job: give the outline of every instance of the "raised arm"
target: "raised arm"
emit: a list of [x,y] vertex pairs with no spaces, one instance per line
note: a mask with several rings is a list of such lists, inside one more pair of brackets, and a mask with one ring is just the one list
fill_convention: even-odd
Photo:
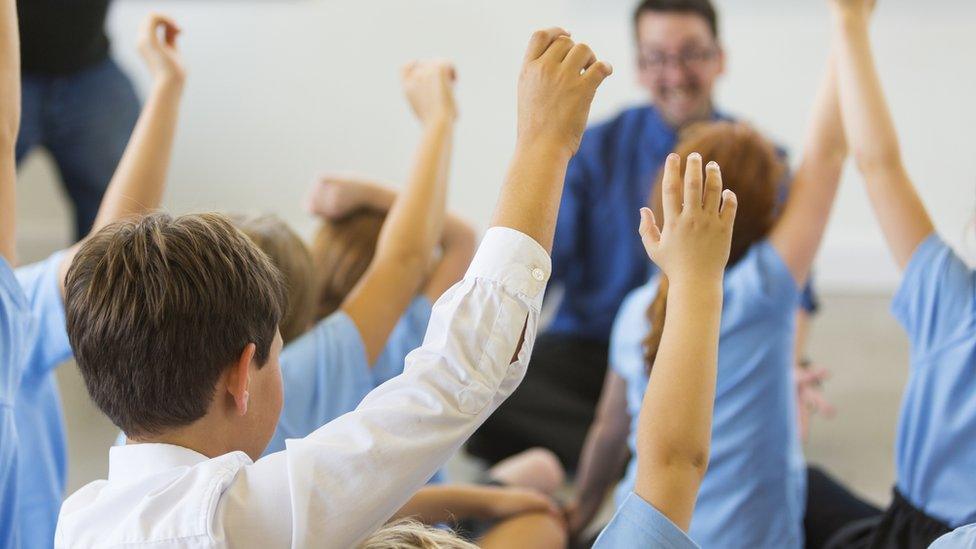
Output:
[[864,177],[868,196],[892,254],[900,269],[904,269],[918,245],[934,231],[934,226],[903,165],[897,134],[886,103],[871,51],[868,26],[874,0],[831,0],[841,105],[844,127],[859,169]]
[[553,28],[534,33],[527,50],[519,83],[518,132],[517,146],[493,216],[492,225],[513,228],[533,238],[549,252],[552,248],[553,235],[568,162],[578,148],[596,89],[612,71],[611,65],[598,59],[586,44],[573,42],[563,29]]
[[721,173],[717,164],[709,163],[703,191],[701,157],[695,154],[688,157],[684,183],[682,191],[679,156],[672,154],[666,160],[663,179],[664,227],[659,232],[650,209],[641,209],[641,236],[650,257],[668,278],[669,290],[664,330],[641,408],[637,436],[637,476],[634,492],[684,530],[689,527],[700,483],[707,469],[716,378],[719,330],[722,305],[724,268],[728,260],[733,224],[737,203],[731,191],[722,191]]
[[20,125],[21,101],[20,52],[16,5],[16,0],[0,0],[0,253],[12,266],[16,264],[16,243],[15,224],[16,204],[15,195],[16,167],[15,148]]
[[413,518],[427,524],[434,525],[468,518],[491,520],[500,520],[524,513],[540,512],[558,514],[558,510],[550,498],[533,490],[521,488],[459,484],[445,484],[447,485],[424,486],[390,519]]
[[805,284],[820,244],[834,200],[847,152],[847,147],[841,119],[837,89],[836,64],[832,54],[814,104],[800,164],[794,176],[783,212],[770,234],[770,241],[784,261],[799,286]]
[[374,257],[366,272],[341,306],[357,326],[365,346],[369,363],[373,363],[382,351],[391,332],[417,292],[425,277],[431,255],[440,237],[445,216],[446,189],[456,114],[453,95],[454,70],[449,63],[436,61],[411,63],[404,70],[403,77],[406,94],[424,129],[413,170],[406,186],[392,206],[381,230]]
[[[181,56],[176,46],[176,39],[181,30],[170,18],[158,14],[151,14],[144,20],[141,28],[138,49],[152,76],[152,88],[118,166],[102,200],[91,234],[112,223],[128,217],[149,213],[159,207],[164,193],[178,119],[185,74]],[[65,255],[61,268],[62,281],[75,254],[80,247],[80,243],[72,247]]]
[[[314,184],[306,200],[306,207],[310,213],[329,219],[340,219],[357,210],[365,208],[387,213],[396,201],[397,193],[384,184],[356,176],[324,176]],[[423,286],[422,292],[431,302],[435,301],[451,286],[461,279],[473,256],[477,245],[476,231],[462,218],[454,214],[447,213],[438,245],[440,254],[433,254],[436,258]]]

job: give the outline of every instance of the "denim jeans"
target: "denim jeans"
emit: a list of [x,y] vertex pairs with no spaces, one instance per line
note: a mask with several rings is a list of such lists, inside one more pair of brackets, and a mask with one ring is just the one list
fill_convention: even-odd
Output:
[[36,147],[43,147],[51,153],[57,166],[64,188],[72,203],[75,221],[75,236],[78,240],[88,233],[93,223],[103,195],[122,155],[140,111],[140,105],[131,81],[110,58],[97,64],[69,75],[46,75],[24,74],[22,80],[22,107],[21,126],[16,147],[17,163]]

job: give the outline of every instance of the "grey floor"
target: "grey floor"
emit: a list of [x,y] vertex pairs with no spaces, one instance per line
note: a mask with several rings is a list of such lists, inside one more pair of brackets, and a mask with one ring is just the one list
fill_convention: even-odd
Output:
[[[898,406],[907,371],[907,345],[899,327],[888,313],[888,298],[881,296],[826,296],[811,338],[811,356],[834,373],[825,390],[839,411],[834,419],[815,421],[806,449],[809,461],[824,466],[864,496],[880,504],[887,502],[893,477],[893,445]],[[64,403],[70,455],[69,493],[91,480],[104,477],[107,471],[107,449],[115,438],[116,430],[90,403],[74,364],[67,364],[58,371]],[[464,463],[455,463],[453,469],[461,471],[470,470]]]

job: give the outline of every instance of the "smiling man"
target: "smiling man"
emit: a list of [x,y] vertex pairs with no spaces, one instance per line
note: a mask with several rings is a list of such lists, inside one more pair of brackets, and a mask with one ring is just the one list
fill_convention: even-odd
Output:
[[[710,0],[644,0],[636,6],[633,17],[639,85],[646,90],[651,103],[624,110],[614,117],[585,131],[580,150],[569,165],[553,248],[553,284],[562,288],[562,298],[549,329],[539,336],[532,360],[533,366],[520,387],[471,440],[468,450],[491,463],[536,445],[552,449],[569,469],[575,469],[588,427],[592,421],[606,371],[609,336],[618,308],[628,292],[647,281],[654,268],[647,260],[637,235],[639,208],[647,204],[653,182],[667,155],[673,150],[681,129],[696,122],[729,119],[713,106],[713,88],[725,69],[725,55],[720,41],[717,14]],[[806,292],[804,308],[813,310],[812,296]]]

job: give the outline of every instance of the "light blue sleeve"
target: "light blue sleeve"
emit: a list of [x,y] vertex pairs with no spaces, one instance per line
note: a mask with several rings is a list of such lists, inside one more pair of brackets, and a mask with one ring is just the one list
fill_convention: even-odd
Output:
[[906,268],[903,280],[892,304],[892,312],[906,330],[912,346],[913,357],[923,356],[961,337],[968,337],[976,315],[974,311],[974,298],[976,294],[976,273],[966,265],[938,235],[933,234],[917,247]]
[[636,494],[631,492],[617,510],[611,521],[601,533],[593,546],[594,549],[623,549],[638,548],[671,549],[695,549],[699,546],[693,541],[679,528],[650,504]]
[[66,251],[62,250],[37,263],[18,268],[16,272],[17,279],[26,296],[32,313],[37,323],[36,335],[29,343],[25,365],[25,375],[40,376],[46,374],[71,357],[72,353],[66,327],[65,309],[60,284],[60,267]]
[[930,545],[930,549],[976,549],[976,524],[961,527],[937,539]]
[[398,322],[387,341],[382,353],[372,368],[373,383],[375,387],[399,375],[403,372],[405,357],[413,350],[421,346],[429,322],[433,304],[424,296],[418,296],[413,301]]
[[13,411],[17,391],[20,381],[27,342],[31,331],[31,319],[27,300],[9,265],[4,258],[0,256],[0,547],[19,547],[17,512],[17,456],[18,440]]
[[265,454],[285,450],[285,439],[304,437],[336,418],[355,409],[364,396],[374,388],[364,345],[358,330],[350,317],[340,310],[322,320],[311,330],[285,347],[280,358],[284,390],[284,403],[278,426]]

